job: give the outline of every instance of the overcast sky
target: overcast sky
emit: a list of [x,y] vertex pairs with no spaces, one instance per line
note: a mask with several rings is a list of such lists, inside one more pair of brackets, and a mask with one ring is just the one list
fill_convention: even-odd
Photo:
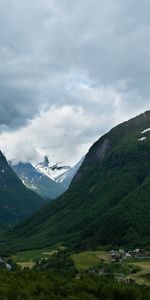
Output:
[[35,162],[39,160],[41,154],[47,154],[54,159],[72,164],[79,160],[88,150],[92,143],[113,126],[133,116],[150,108],[150,0],[144,0],[31,0],[0,0],[0,147],[8,159],[12,159]]

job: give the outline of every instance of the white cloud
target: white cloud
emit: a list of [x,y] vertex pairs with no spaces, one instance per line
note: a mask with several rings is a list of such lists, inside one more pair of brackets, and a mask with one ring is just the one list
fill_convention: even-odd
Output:
[[149,108],[150,46],[149,38],[150,30],[150,21],[149,16],[150,4],[149,0],[141,0],[137,1],[123,0],[118,1],[110,0],[103,1],[99,0],[35,0],[0,0],[0,132],[0,147],[5,150],[6,155],[11,158],[34,160],[38,158],[37,148],[50,154],[54,151],[58,159],[70,161],[74,161],[78,159],[94,140],[114,125]]
[[119,123],[123,119],[127,119],[129,115],[134,116],[133,111],[129,113],[129,107],[124,107],[124,99],[121,94],[114,89],[97,88],[77,83],[73,90],[71,88],[71,96],[78,100],[75,106],[69,104],[60,106],[55,106],[45,107],[38,116],[28,122],[27,125],[13,131],[4,131],[0,136],[0,145],[2,150],[6,155],[8,159],[13,159],[25,161],[38,162],[41,158],[41,153],[48,155],[53,163],[56,161],[61,161],[72,164],[78,161],[88,150],[92,143],[113,126]]
[[6,154],[8,159],[16,158],[16,160],[30,161],[35,162],[40,159],[39,153],[48,154],[51,158],[54,154],[56,160],[71,162],[78,154],[80,158],[80,156],[82,151],[77,150],[81,145],[84,149],[84,140],[82,144],[82,135],[89,125],[89,121],[87,117],[84,113],[81,107],[66,106],[60,107],[51,107],[46,111],[42,111],[38,117],[29,122],[27,126],[13,132],[5,132],[1,134],[0,138],[2,149]]

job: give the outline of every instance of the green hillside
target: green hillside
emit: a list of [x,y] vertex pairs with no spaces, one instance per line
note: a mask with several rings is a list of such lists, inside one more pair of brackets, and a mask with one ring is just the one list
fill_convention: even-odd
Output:
[[39,212],[33,216],[26,222],[21,224],[9,233],[7,245],[13,247],[13,249],[22,249],[43,247],[60,243],[68,246],[82,248],[91,248],[100,245],[145,245],[150,244],[150,141],[150,111],[145,113],[114,128],[108,133],[102,137],[92,146],[83,163],[76,175],[68,191],[58,198],[55,202],[51,203]]
[[12,226],[24,219],[26,219],[32,214],[40,208],[47,202],[41,198],[33,192],[32,192],[25,187],[17,176],[8,164],[6,159],[2,153],[0,151],[0,224],[1,228],[7,226],[11,227]]

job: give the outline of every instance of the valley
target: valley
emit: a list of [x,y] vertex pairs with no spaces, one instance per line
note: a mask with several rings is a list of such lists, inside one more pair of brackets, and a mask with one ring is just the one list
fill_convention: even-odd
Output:
[[[17,295],[21,295],[22,299],[28,300],[28,296],[32,295],[31,299],[65,299],[72,300],[84,299],[91,300],[103,299],[125,299],[142,300],[149,299],[150,293],[150,200],[150,110],[136,117],[115,127],[94,143],[85,157],[75,166],[74,170],[69,168],[65,173],[61,173],[58,181],[45,176],[49,163],[47,158],[44,163],[44,173],[36,169],[30,164],[19,164],[11,168],[2,152],[0,158],[0,203],[1,207],[0,218],[2,225],[0,235],[0,286],[5,284],[5,290],[0,288],[0,298],[9,300],[9,290],[15,300]],[[26,187],[24,180],[29,180],[39,187],[39,182],[51,188],[53,183],[55,188],[67,175],[71,183],[64,193],[53,200],[38,195]],[[13,288],[19,283],[18,290]],[[58,282],[59,288],[55,288]]]
[[[85,273],[94,274],[101,277],[107,277],[113,276],[115,280],[119,282],[123,282],[128,284],[130,282],[135,283],[141,285],[145,285],[150,286],[150,252],[147,252],[149,257],[142,258],[138,257],[127,257],[119,262],[117,261],[112,261],[111,255],[112,251],[104,250],[98,250],[88,251],[77,253],[71,254],[67,254],[73,261],[77,270],[78,276]],[[19,266],[23,269],[28,268],[32,270],[36,265],[37,261],[40,262],[48,260],[58,253],[66,250],[60,247],[56,249],[48,248],[38,250],[26,251],[17,253],[10,258]],[[112,250],[117,253],[118,251]]]
[[[88,153],[85,157],[81,166],[74,177],[68,190],[63,194],[43,208],[21,225],[11,229],[5,236],[3,240],[6,247],[0,246],[0,252],[10,248],[14,251],[22,251],[46,247],[61,243],[63,246],[74,249],[85,250],[99,246],[111,245],[112,248],[117,246],[132,247],[138,247],[142,248],[150,243],[150,220],[149,216],[150,206],[150,150],[150,138],[149,131],[145,129],[150,128],[150,110],[134,118],[115,127],[97,141],[90,149]],[[138,141],[143,135],[147,138],[143,140]]]
[[150,300],[150,44],[150,0],[144,0],[104,0],[0,0],[0,300]]

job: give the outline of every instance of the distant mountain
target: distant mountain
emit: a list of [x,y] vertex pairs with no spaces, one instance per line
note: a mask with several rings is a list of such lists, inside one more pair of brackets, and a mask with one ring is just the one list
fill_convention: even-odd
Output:
[[38,194],[42,197],[46,199],[53,199],[57,197],[64,192],[64,188],[63,185],[54,181],[47,176],[36,169],[31,165],[33,164],[20,162],[17,164],[13,164],[13,162],[10,162],[10,164],[13,169],[17,175],[19,177],[26,187],[32,190]]
[[98,140],[90,149],[67,191],[56,200],[45,207],[26,222],[9,233],[7,243],[16,249],[43,247],[56,244],[63,244],[71,247],[84,248],[92,248],[98,245],[118,245],[131,247],[150,245],[150,111],[149,111],[117,126]]
[[50,163],[48,157],[46,156],[45,155],[43,161],[38,164],[37,163],[34,167],[40,172],[44,174],[50,178],[51,179],[55,181],[56,181],[56,178],[71,169],[71,167],[67,165],[63,165],[63,164],[58,162],[55,164],[54,165]]
[[48,203],[31,191],[26,188],[18,177],[8,164],[8,163],[4,155],[0,151],[0,225],[9,225],[9,226],[13,225],[22,220],[28,217],[36,211],[45,204]]
[[62,184],[65,190],[67,190],[72,180],[76,174],[78,170],[82,164],[85,157],[83,157],[80,161],[68,170],[62,174],[57,176],[55,179],[55,181]]
[[40,172],[47,176],[54,181],[61,185],[63,192],[67,190],[73,178],[81,165],[83,161],[84,157],[76,164],[72,167],[71,167],[67,165],[63,165],[62,163],[58,163],[54,164],[55,165],[50,164],[49,160],[47,156],[44,156],[44,158],[43,162],[38,163],[40,164],[35,165],[35,169],[39,172]]

